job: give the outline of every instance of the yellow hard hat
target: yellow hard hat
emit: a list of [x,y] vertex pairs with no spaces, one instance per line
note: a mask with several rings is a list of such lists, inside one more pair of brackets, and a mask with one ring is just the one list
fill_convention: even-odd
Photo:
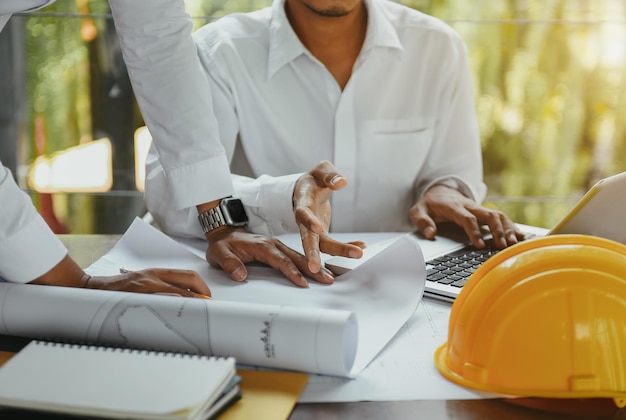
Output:
[[525,241],[503,250],[485,262],[470,278],[452,306],[447,343],[439,347],[435,354],[435,363],[440,373],[453,382],[473,389],[511,396],[562,398],[613,398],[618,407],[626,407],[626,246],[610,240],[586,235],[555,235]]

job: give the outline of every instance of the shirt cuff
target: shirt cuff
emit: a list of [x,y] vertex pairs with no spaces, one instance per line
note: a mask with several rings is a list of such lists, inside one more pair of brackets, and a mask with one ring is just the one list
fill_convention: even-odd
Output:
[[432,187],[436,185],[443,185],[461,192],[465,196],[479,203],[485,198],[486,188],[483,183],[476,189],[460,178],[456,176],[442,176],[431,181],[423,187],[419,195],[420,200],[426,192]]
[[234,195],[234,191],[228,162],[225,156],[221,155],[201,162],[169,170],[164,169],[166,184],[166,188],[169,190],[174,203],[175,210],[179,210],[192,207],[205,203]]
[[49,228],[41,216],[37,215],[34,219],[15,234],[8,238],[4,239],[0,245],[0,253],[3,263],[0,269],[0,276],[10,282],[23,283],[29,282],[48,272],[62,260],[67,254],[67,250],[63,244]]
[[246,208],[249,219],[248,228],[250,232],[272,236],[276,236],[288,233],[293,233],[298,231],[293,210],[293,205],[292,201],[295,184],[302,174],[294,174],[279,177],[261,176],[253,181],[238,185],[236,195],[240,197]]

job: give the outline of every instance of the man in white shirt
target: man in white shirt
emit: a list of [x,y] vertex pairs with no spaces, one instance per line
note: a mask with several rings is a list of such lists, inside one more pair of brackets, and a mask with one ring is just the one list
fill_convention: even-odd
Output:
[[[110,0],[135,92],[162,158],[168,179],[175,185],[192,185],[191,180],[204,180],[202,187],[170,189],[172,205],[179,207],[196,205],[199,212],[210,211],[233,192],[227,158],[217,136],[208,82],[201,69],[191,36],[191,24],[182,0],[152,0],[140,1]],[[7,250],[0,254],[0,278],[6,265],[5,278],[11,281],[29,281],[63,258],[67,251],[43,222],[25,195],[19,189],[6,168],[0,167],[0,197],[4,203],[12,203],[5,208],[12,214],[0,222],[0,251]],[[328,270],[319,268],[310,271],[308,259],[273,239],[236,231],[237,243],[232,238],[226,246],[214,245],[210,260],[213,265],[223,267],[234,280],[245,280],[247,273],[244,262],[260,261],[277,268],[296,284],[305,288],[307,284],[302,272],[321,282],[332,283],[333,275]],[[118,288],[194,295],[186,289],[177,290],[173,285],[183,282],[197,283],[201,279],[195,274],[172,270],[122,274],[106,285],[101,278],[89,279],[66,255],[56,267],[37,281],[58,284],[62,282],[77,286]],[[34,11],[54,2],[54,0],[0,0],[0,31],[13,13]],[[329,240],[335,255],[361,256],[360,247]],[[301,221],[313,229],[320,229],[316,214],[305,208]],[[216,244],[229,228],[225,227],[206,234],[208,241]],[[304,247],[319,258],[318,241],[309,240]],[[32,255],[45,255],[37,264],[27,263]],[[320,172],[319,176],[333,178],[335,173]],[[199,287],[203,294],[210,293],[203,282]],[[302,235],[315,236],[305,227]],[[317,179],[308,176],[308,182],[318,184]],[[24,261],[10,266],[8,261]],[[175,71],[178,77],[172,77],[170,71]],[[29,242],[34,238],[38,248]],[[308,188],[306,181],[301,188]]]
[[[135,292],[175,294],[183,296],[194,297],[199,295],[210,296],[210,290],[197,273],[185,270],[150,269],[107,277],[87,275],[68,254],[65,247],[48,227],[33,205],[31,200],[16,184],[9,170],[0,163],[0,201],[1,205],[0,230],[0,279],[18,283],[27,283],[99,289],[120,290]],[[54,0],[0,0],[0,32],[13,13],[33,11],[54,2]]]
[[[229,198],[233,193],[228,159],[219,138],[216,121],[213,115],[210,86],[202,70],[191,35],[191,20],[185,10],[183,0],[149,0],[143,1],[109,0],[132,85],[144,118],[153,138],[154,147],[160,158],[163,192],[163,196],[175,210],[195,209],[186,214],[202,236],[208,239],[207,260],[213,265],[223,268],[234,280],[243,281],[248,276],[244,263],[259,261],[277,268],[295,284],[304,288],[308,284],[303,273],[320,282],[333,283],[334,275],[320,265],[319,248],[334,255],[361,257],[361,243],[344,244],[326,236],[319,238],[317,233],[325,228],[319,219],[328,204],[328,191],[342,188],[346,180],[330,183],[338,175],[331,164],[323,164],[301,177],[296,201],[300,210],[296,216],[302,228],[303,246],[308,258],[270,237],[254,235],[243,230],[212,222],[222,220],[221,212],[230,208],[219,204],[237,205]],[[309,192],[313,189],[318,193],[314,198]],[[204,225],[198,223],[198,212]]]
[[[435,238],[438,223],[451,221],[461,226],[475,245],[483,248],[480,225],[488,225],[500,249],[517,242],[523,235],[505,214],[479,205],[487,192],[482,180],[482,159],[466,50],[461,38],[441,21],[392,2],[380,0],[275,0],[271,8],[245,14],[234,14],[207,25],[194,33],[200,60],[211,83],[214,111],[219,123],[220,138],[231,161],[235,190],[248,209],[251,231],[273,236],[297,230],[292,199],[298,203],[301,172],[323,160],[331,160],[350,183],[332,196],[332,231],[410,231],[416,227],[428,238]],[[188,209],[174,209],[169,203],[159,154],[153,150],[148,168],[145,203],[163,230],[173,235],[202,236]]]

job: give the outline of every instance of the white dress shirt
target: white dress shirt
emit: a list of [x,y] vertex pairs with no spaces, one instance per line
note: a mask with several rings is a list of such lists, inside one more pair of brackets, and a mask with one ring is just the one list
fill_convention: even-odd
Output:
[[[161,162],[167,182],[168,197],[176,209],[186,208],[232,195],[233,191],[228,159],[218,137],[217,124],[213,115],[209,83],[201,68],[191,35],[192,25],[189,15],[184,11],[184,0],[109,0],[122,48],[122,52],[139,105],[161,157]],[[55,0],[0,0],[0,30],[12,13],[31,11],[48,5]]]
[[[272,7],[245,14],[233,14],[203,27],[194,34],[200,59],[211,82],[215,114],[219,123],[220,137],[230,158],[232,171],[249,177],[234,177],[236,195],[242,198],[250,216],[250,231],[272,235],[296,231],[291,201],[294,184],[298,176],[324,159],[331,161],[348,180],[348,186],[332,195],[332,231],[407,231],[415,229],[408,217],[409,209],[426,189],[435,184],[442,183],[455,187],[472,199],[481,202],[486,191],[482,178],[482,164],[479,134],[475,114],[472,82],[465,46],[458,34],[441,21],[401,5],[386,0],[366,0],[368,19],[366,38],[349,80],[343,91],[331,74],[302,44],[288,22],[284,9],[284,0],[275,0]],[[159,162],[154,159],[148,166],[146,204],[156,220],[169,234],[203,237],[191,209],[179,211],[171,206]]]
[[164,175],[167,198],[175,209],[188,208],[207,202],[232,195],[233,191],[228,159],[218,137],[217,123],[213,114],[209,83],[201,68],[194,43],[191,37],[192,23],[184,8],[184,0],[109,0],[117,32],[121,42],[123,56],[141,112],[153,138],[153,143],[159,154]]
[[[8,281],[26,283],[46,273],[62,260],[67,253],[66,249],[50,229],[34,207],[30,198],[16,184],[9,170],[0,163],[0,278]],[[24,12],[35,10],[54,2],[54,0],[0,0],[0,32],[13,13]]]
[[36,210],[27,194],[22,191],[14,181],[10,171],[0,163],[0,277],[8,281],[26,283],[46,273],[61,261],[67,255],[67,250],[51,230]]

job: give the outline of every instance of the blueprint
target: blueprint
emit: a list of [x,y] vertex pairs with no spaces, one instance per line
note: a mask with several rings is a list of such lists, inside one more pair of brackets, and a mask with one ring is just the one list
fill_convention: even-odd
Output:
[[0,334],[116,346],[233,357],[241,364],[266,368],[279,368],[342,377],[354,377],[370,363],[414,313],[421,299],[424,286],[424,260],[417,243],[407,235],[401,237],[376,257],[338,278],[334,285],[312,284],[307,290],[293,286],[273,269],[257,267],[250,270],[248,282],[242,283],[233,282],[221,271],[210,268],[206,261],[144,222],[137,219],[114,248],[89,268],[91,274],[116,274],[122,266],[137,270],[150,267],[182,268],[196,270],[212,289],[214,300],[85,289],[0,283]]

